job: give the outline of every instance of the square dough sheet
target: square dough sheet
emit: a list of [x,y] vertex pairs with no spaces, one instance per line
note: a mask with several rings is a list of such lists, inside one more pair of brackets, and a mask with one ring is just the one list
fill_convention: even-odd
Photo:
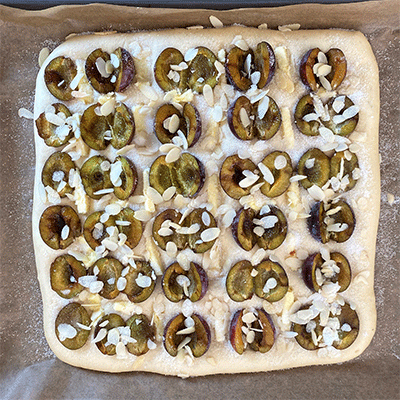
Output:
[[[45,335],[53,352],[64,362],[84,368],[111,372],[146,371],[185,377],[222,373],[254,372],[347,361],[359,355],[369,345],[377,325],[373,286],[375,247],[379,210],[380,188],[378,149],[379,85],[377,64],[369,44],[362,33],[342,30],[276,31],[236,26],[218,29],[180,29],[122,34],[73,35],[45,59],[37,78],[34,115],[35,121],[36,165],[33,214],[33,233],[38,276],[43,299]],[[317,79],[314,92],[302,82],[299,71],[306,52],[318,48],[308,59],[302,79]],[[320,149],[306,158],[301,156],[313,148]],[[315,136],[304,135],[300,130],[311,130]]]

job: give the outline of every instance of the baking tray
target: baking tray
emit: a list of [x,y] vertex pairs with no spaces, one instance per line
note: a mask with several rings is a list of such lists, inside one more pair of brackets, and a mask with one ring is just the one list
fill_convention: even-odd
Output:
[[[398,399],[400,370],[398,282],[400,233],[399,228],[399,127],[400,59],[398,0],[341,5],[323,5],[313,4],[264,9],[253,9],[213,12],[205,10],[145,9],[100,5],[58,7],[43,11],[26,11],[0,6],[0,261],[0,372],[0,399],[106,399],[110,398],[171,399],[266,399]],[[209,24],[208,16],[214,14],[227,24],[239,22],[249,25],[257,25],[265,21],[274,29],[279,24],[298,22],[305,28],[321,28],[338,27],[362,30],[370,40],[380,68],[381,96],[380,142],[382,181],[381,217],[377,243],[375,287],[378,315],[377,332],[370,346],[360,357],[340,365],[307,367],[290,370],[255,374],[225,375],[185,379],[142,373],[108,374],[74,368],[55,359],[45,340],[42,325],[42,307],[34,260],[31,230],[32,195],[34,168],[33,121],[20,119],[17,114],[18,108],[23,107],[33,110],[35,78],[38,71],[37,56],[43,46],[53,49],[68,33],[86,30],[91,31],[113,29],[120,30],[157,28],[181,25]],[[387,200],[388,192],[394,195],[394,204],[390,205]]]

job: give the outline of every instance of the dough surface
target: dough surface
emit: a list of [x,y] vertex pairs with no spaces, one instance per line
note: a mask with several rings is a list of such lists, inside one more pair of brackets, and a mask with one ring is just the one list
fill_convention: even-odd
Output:
[[[310,365],[344,362],[361,354],[371,341],[376,327],[375,299],[373,290],[375,246],[379,214],[380,188],[378,145],[379,99],[378,69],[369,43],[361,33],[341,30],[326,30],[282,32],[241,27],[229,27],[220,29],[189,30],[181,29],[123,34],[73,36],[53,51],[43,65],[37,79],[34,116],[35,120],[50,105],[60,101],[51,95],[44,82],[44,69],[51,60],[60,55],[72,58],[82,70],[86,58],[96,47],[111,53],[118,47],[124,47],[134,58],[136,73],[135,81],[117,98],[133,110],[136,132],[132,145],[118,152],[110,146],[104,151],[89,150],[80,137],[75,144],[58,148],[48,147],[39,136],[35,125],[36,167],[33,212],[33,235],[38,276],[43,299],[45,335],[51,348],[59,359],[74,366],[110,372],[145,371],[185,377],[223,373],[256,372]],[[185,252],[189,259],[203,266],[209,277],[208,291],[200,301],[172,303],[163,295],[160,275],[153,294],[142,303],[131,303],[123,293],[113,300],[106,300],[86,289],[73,299],[67,300],[60,297],[50,286],[50,265],[57,256],[71,252],[85,255],[84,265],[88,268],[98,257],[81,236],[65,250],[53,250],[44,243],[39,232],[39,220],[44,210],[52,204],[41,181],[43,165],[51,154],[62,149],[79,158],[74,162],[79,168],[92,155],[101,154],[112,160],[121,153],[135,163],[140,181],[133,196],[143,195],[143,184],[146,171],[160,154],[160,145],[152,130],[156,110],[167,101],[154,78],[153,67],[158,56],[166,47],[176,47],[183,54],[197,46],[205,46],[221,57],[220,50],[229,51],[240,34],[252,49],[261,41],[269,42],[278,58],[275,76],[265,89],[280,107],[283,122],[277,134],[269,140],[244,142],[234,137],[226,121],[226,107],[222,107],[223,120],[215,121],[222,95],[227,99],[228,107],[241,94],[226,83],[224,73],[214,91],[214,104],[211,108],[201,94],[188,95],[184,102],[190,101],[197,107],[202,119],[202,132],[199,142],[187,151],[196,156],[205,166],[206,178],[204,187],[195,199],[176,199],[158,204],[150,220],[144,223],[142,239],[133,252],[149,261],[159,276],[175,259],[170,257],[151,240],[151,228],[154,217],[167,208],[183,210],[209,205],[221,231],[214,247],[203,255]],[[308,137],[300,133],[294,123],[293,113],[298,100],[309,91],[301,81],[298,73],[300,60],[307,51],[316,46],[325,52],[332,48],[340,48],[347,58],[347,75],[337,90],[338,95],[347,95],[359,108],[359,123],[348,139],[356,145],[361,174],[355,187],[340,196],[352,207],[356,221],[355,229],[349,240],[343,243],[329,242],[323,245],[311,237],[304,218],[289,219],[289,213],[296,210],[306,213],[315,200],[295,181],[290,188],[299,208],[289,202],[288,191],[275,199],[268,199],[259,192],[254,195],[254,205],[259,208],[264,204],[276,204],[284,213],[288,221],[288,237],[276,250],[264,252],[263,256],[279,260],[289,277],[289,293],[277,303],[267,303],[256,296],[242,303],[233,302],[226,293],[225,282],[228,271],[239,260],[257,258],[257,246],[250,252],[243,251],[232,238],[231,228],[222,227],[221,205],[238,210],[243,205],[226,195],[219,184],[218,175],[223,161],[231,154],[244,154],[257,164],[273,150],[285,151],[290,155],[294,169],[303,153],[311,147],[321,147],[326,143],[322,137]],[[303,282],[300,269],[304,257],[322,249],[343,253],[349,261],[352,272],[351,286],[339,296],[356,309],[360,322],[360,329],[356,341],[345,350],[321,349],[314,351],[304,350],[288,333],[291,329],[289,315],[295,313],[302,304],[307,304],[312,293]],[[80,350],[69,350],[60,343],[55,334],[55,318],[62,307],[74,301],[84,305],[90,314],[96,311],[120,314],[126,321],[133,313],[143,313],[153,320],[157,329],[155,347],[142,356],[106,356],[92,343],[94,328],[90,333],[88,341]],[[233,314],[241,308],[263,308],[271,315],[276,331],[275,342],[271,350],[264,354],[247,349],[241,356],[234,351],[229,341],[228,327]],[[178,357],[169,356],[163,345],[163,330],[168,321],[180,312],[189,315],[193,312],[203,316],[211,328],[211,343],[208,351],[201,357],[192,359],[188,353]],[[78,89],[88,93],[87,103],[78,98],[65,103],[72,113],[81,114],[90,105],[96,103],[101,95],[91,88],[84,75]],[[117,202],[116,196],[108,196],[109,200],[79,199],[83,212],[79,213],[82,223],[91,212],[101,210],[109,203]],[[144,208],[131,199],[123,204],[136,210]],[[78,204],[65,197],[60,200],[77,210]],[[109,254],[121,260],[123,254],[117,251]],[[154,97],[144,94],[149,86]],[[171,94],[171,99],[182,100]]]

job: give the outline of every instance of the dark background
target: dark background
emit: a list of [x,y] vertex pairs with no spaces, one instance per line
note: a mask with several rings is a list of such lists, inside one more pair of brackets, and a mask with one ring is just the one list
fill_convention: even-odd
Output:
[[224,9],[258,7],[279,6],[306,3],[318,3],[325,4],[358,2],[362,0],[308,0],[304,1],[298,0],[288,0],[284,1],[276,0],[268,0],[260,1],[252,0],[248,1],[238,0],[219,1],[215,0],[175,0],[131,1],[127,0],[123,1],[108,0],[86,1],[73,0],[65,1],[39,0],[27,0],[23,1],[17,0],[2,0],[0,4],[32,10],[41,9],[53,6],[61,5],[99,3],[104,3],[120,5],[125,5],[145,7],[182,8],[195,8]]

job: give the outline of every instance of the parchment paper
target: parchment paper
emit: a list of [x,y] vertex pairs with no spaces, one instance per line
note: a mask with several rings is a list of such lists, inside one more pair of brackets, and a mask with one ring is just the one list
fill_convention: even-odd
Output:
[[[209,399],[399,399],[399,336],[399,205],[400,201],[399,178],[399,95],[400,91],[399,0],[373,2],[333,5],[308,4],[283,7],[221,11],[197,10],[149,9],[101,5],[75,6],[63,6],[41,11],[24,11],[0,6],[0,256],[0,399],[123,399],[127,398],[150,399]],[[42,327],[42,307],[34,260],[31,230],[32,193],[34,170],[33,121],[20,119],[17,113],[21,106],[33,111],[35,79],[38,71],[37,56],[42,47],[54,48],[71,32],[110,30],[120,31],[188,26],[200,24],[209,26],[208,16],[212,14],[221,19],[227,25],[238,22],[253,27],[265,22],[271,27],[297,22],[304,28],[328,28],[333,27],[361,30],[370,40],[380,68],[381,92],[380,149],[382,157],[382,197],[380,227],[378,233],[375,286],[378,315],[377,332],[369,348],[357,359],[341,365],[309,367],[265,373],[206,377],[186,380],[143,373],[130,373],[115,375],[77,369],[57,360],[47,346]],[[395,202],[391,206],[386,198],[388,193],[394,194]]]

